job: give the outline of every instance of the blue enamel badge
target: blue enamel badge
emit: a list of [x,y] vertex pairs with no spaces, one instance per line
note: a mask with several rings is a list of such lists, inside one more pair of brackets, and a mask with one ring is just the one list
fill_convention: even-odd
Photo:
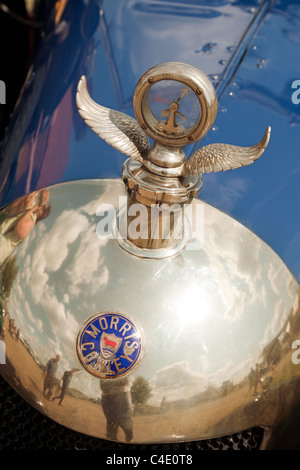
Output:
[[128,317],[122,314],[110,312],[96,314],[85,323],[79,333],[77,341],[77,351],[79,359],[82,364],[87,371],[96,376],[103,379],[107,378],[109,379],[121,377],[127,374],[133,370],[141,359],[142,353],[142,341],[140,332],[136,324]]

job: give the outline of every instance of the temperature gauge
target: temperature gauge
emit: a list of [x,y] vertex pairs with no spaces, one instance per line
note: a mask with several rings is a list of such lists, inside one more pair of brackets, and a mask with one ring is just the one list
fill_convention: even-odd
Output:
[[166,63],[150,69],[139,81],[135,90],[133,104],[137,120],[144,131],[155,141],[165,145],[180,147],[202,138],[210,128],[215,119],[218,105],[215,91],[213,86],[206,76],[199,70],[190,65],[179,63]]

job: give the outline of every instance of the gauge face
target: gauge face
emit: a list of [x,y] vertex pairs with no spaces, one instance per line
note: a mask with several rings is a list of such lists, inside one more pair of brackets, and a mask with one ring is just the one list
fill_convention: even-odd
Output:
[[152,68],[141,78],[136,87],[133,101],[134,109],[137,120],[146,133],[155,141],[165,145],[174,146],[184,146],[203,137],[207,132],[213,123],[217,112],[217,97],[212,84],[203,73],[194,67],[179,63],[165,63]]
[[156,120],[155,129],[162,134],[171,137],[182,137],[190,134],[197,125],[201,117],[201,108],[199,100],[191,88],[180,82],[173,80],[162,80],[153,84],[148,95],[150,111]]

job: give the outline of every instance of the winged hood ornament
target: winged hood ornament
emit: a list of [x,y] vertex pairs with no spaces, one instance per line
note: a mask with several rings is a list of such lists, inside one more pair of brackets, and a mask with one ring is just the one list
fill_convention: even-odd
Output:
[[[79,113],[86,123],[95,133],[109,144],[131,158],[140,162],[153,173],[165,176],[182,176],[199,175],[206,173],[224,171],[250,165],[261,156],[269,143],[271,128],[267,128],[260,142],[253,146],[243,147],[219,143],[207,145],[197,150],[187,160],[183,150],[184,146],[201,139],[211,127],[216,117],[218,104],[217,97],[213,86],[205,74],[192,66],[176,62],[172,62],[159,65],[151,69],[141,78],[136,87],[133,102],[136,119],[121,112],[109,109],[96,103],[89,94],[87,87],[86,79],[83,75],[79,81],[76,99]],[[149,137],[154,140],[154,145],[150,145]]]

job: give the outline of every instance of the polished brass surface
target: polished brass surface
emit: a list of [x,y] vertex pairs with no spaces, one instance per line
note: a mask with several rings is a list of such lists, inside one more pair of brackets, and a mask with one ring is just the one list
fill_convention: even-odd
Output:
[[[128,240],[127,249],[135,255],[135,248],[131,249],[132,244],[140,248],[162,251],[157,253],[159,257],[170,256],[170,249],[172,254],[174,254],[174,249],[182,249],[186,238],[184,232],[184,212],[186,205],[190,203],[194,197],[198,195],[202,185],[201,177],[181,178],[162,177],[148,171],[145,166],[134,160],[128,159],[124,164],[122,178],[128,191],[127,218],[127,224],[128,226],[126,239]],[[140,226],[137,234],[136,229],[132,235],[129,227],[133,225],[135,219]],[[143,255],[142,251],[139,256],[149,256],[146,250]],[[155,258],[154,252],[152,257]],[[139,217],[137,221],[137,214]]]
[[[170,148],[167,146],[155,143],[148,151],[144,160],[143,163],[149,170],[156,174],[171,176],[181,176],[182,167],[185,161],[186,156],[182,148]],[[155,170],[152,169],[155,164]],[[169,170],[164,170],[167,168]]]
[[242,147],[226,144],[211,144],[199,149],[184,163],[182,171],[182,176],[187,176],[206,173],[222,171],[239,168],[251,164],[261,156],[268,145],[270,139],[271,129],[269,126],[265,132],[261,140],[253,146],[249,147]]
[[[282,386],[287,398],[300,371],[299,366],[292,361],[295,351],[290,345],[300,337],[299,304],[299,285],[286,266],[273,250],[244,226],[218,210],[195,198],[190,205],[198,213],[192,224],[201,223],[198,240],[190,236],[182,250],[167,258],[157,259],[141,258],[128,253],[114,236],[124,198],[126,207],[128,195],[121,179],[65,183],[28,195],[1,210],[1,301],[5,310],[3,342],[6,354],[5,363],[0,365],[0,373],[28,402],[56,421],[79,432],[123,442],[149,443],[186,441],[228,434],[257,426],[270,428],[279,421],[279,408],[283,405]],[[142,330],[144,354],[137,366],[124,378],[104,381],[88,372],[79,361],[76,347],[78,335],[86,321],[94,315],[107,311],[121,313],[135,320]],[[44,375],[50,358],[55,377]],[[108,417],[117,419],[118,429],[110,427]],[[64,372],[70,372],[68,383]]]

